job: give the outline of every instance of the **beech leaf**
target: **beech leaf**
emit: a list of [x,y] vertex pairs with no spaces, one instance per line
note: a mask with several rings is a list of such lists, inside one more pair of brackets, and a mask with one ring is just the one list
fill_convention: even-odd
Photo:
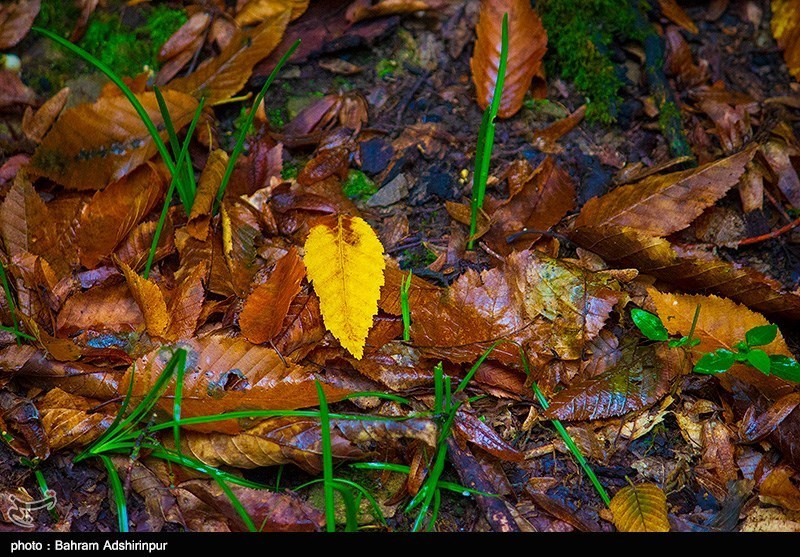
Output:
[[667,515],[666,497],[663,491],[656,485],[652,483],[626,487],[620,490],[613,498],[609,504],[613,517],[614,524],[620,532],[668,532],[670,527]]

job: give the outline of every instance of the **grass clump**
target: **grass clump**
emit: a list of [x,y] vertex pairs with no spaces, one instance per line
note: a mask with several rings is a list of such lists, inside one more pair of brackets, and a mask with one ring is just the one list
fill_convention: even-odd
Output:
[[621,99],[619,92],[623,82],[610,56],[610,47],[614,41],[642,40],[641,32],[637,26],[636,8],[629,1],[605,0],[539,0],[536,6],[548,35],[548,54],[547,58],[548,74],[559,74],[565,79],[572,81],[576,87],[587,99],[586,120],[608,124],[613,123],[616,119]]

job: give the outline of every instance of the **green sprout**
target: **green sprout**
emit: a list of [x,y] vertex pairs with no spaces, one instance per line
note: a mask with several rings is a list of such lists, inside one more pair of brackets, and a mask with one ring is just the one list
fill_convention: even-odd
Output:
[[411,321],[410,312],[409,293],[413,274],[411,270],[409,270],[408,274],[401,284],[400,294],[401,310],[403,326],[403,340],[406,342],[410,341],[410,327]]

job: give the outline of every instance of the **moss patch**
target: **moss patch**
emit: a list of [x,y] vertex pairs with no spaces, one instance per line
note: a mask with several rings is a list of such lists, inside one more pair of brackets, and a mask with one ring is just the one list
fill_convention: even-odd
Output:
[[378,191],[377,185],[362,172],[358,170],[351,169],[348,173],[346,180],[342,184],[342,188],[344,193],[348,198],[356,200],[365,200]]
[[615,120],[621,100],[619,92],[623,84],[617,68],[610,58],[609,48],[614,41],[641,40],[636,24],[637,17],[634,8],[627,1],[611,0],[538,0],[537,8],[548,34],[548,53],[547,57],[548,73],[558,74],[574,83],[576,87],[587,99],[587,120],[611,124]]

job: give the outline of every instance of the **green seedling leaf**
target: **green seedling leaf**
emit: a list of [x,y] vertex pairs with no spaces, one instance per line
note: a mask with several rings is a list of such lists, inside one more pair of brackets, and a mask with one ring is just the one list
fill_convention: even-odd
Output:
[[[669,334],[660,318],[655,314],[636,308],[631,311],[631,316],[635,324],[646,338],[657,341],[667,341],[669,338]],[[685,337],[678,342],[683,342],[684,345],[688,339]],[[680,346],[683,344],[675,344],[675,346]]]
[[766,375],[770,375],[771,363],[770,357],[762,350],[757,349],[747,352],[746,358],[748,363]]
[[777,325],[768,325],[755,327],[746,332],[745,336],[747,345],[751,347],[767,345],[774,341],[777,336],[778,330]]
[[725,372],[735,363],[736,359],[735,355],[731,351],[724,349],[720,349],[703,355],[695,365],[693,371],[697,373],[713,375]]
[[800,365],[795,359],[782,355],[769,355],[770,363],[770,373],[773,375],[788,381],[796,382],[800,382]]

